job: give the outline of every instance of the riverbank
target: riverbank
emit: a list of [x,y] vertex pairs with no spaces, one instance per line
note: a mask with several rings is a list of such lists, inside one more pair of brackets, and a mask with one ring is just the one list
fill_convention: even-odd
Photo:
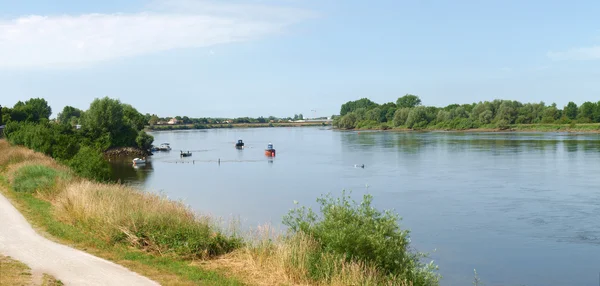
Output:
[[425,131],[440,132],[491,132],[489,133],[498,132],[553,132],[576,133],[600,133],[600,123],[591,123],[589,124],[519,124],[511,125],[506,128],[499,128],[491,126],[487,126],[479,128],[463,129],[453,129],[429,127],[422,129],[411,129],[404,127],[394,127],[392,128],[385,124],[374,127],[370,126],[365,128],[343,129],[341,130],[370,131],[387,131],[410,132],[416,131],[421,132]]
[[[69,169],[46,156],[23,147],[11,146],[5,141],[0,140],[0,190],[37,230],[48,238],[114,262],[164,285],[366,285],[437,285],[439,280],[435,265],[421,263],[422,256],[409,250],[408,231],[399,229],[397,216],[377,211],[370,206],[370,198],[366,197],[362,204],[345,200],[320,200],[326,204],[321,209],[334,209],[339,212],[307,217],[305,208],[294,209],[287,218],[291,232],[284,234],[275,232],[267,226],[258,228],[250,233],[241,233],[234,227],[225,231],[213,217],[196,214],[183,204],[161,196],[118,184],[102,184],[79,178]],[[350,241],[363,241],[361,250],[357,253]],[[331,237],[347,237],[342,241],[330,240]],[[381,235],[371,236],[373,232],[381,231]],[[383,257],[372,253],[387,253]],[[340,221],[354,221],[346,225]]]
[[145,130],[150,131],[178,130],[207,129],[235,128],[255,128],[278,127],[307,127],[328,126],[332,126],[331,122],[319,121],[321,122],[297,122],[275,123],[245,123],[223,124],[188,124],[166,125],[160,125],[146,126]]

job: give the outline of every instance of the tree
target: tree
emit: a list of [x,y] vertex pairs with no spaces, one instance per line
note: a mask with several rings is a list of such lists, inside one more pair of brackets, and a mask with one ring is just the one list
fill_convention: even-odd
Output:
[[148,124],[152,125],[150,126],[156,125],[159,121],[160,120],[158,116],[155,114],[153,114],[148,121]]
[[419,107],[412,108],[409,113],[408,116],[406,123],[407,127],[411,128],[412,129],[421,129],[426,127],[429,123],[427,112],[426,108],[422,106],[417,106]]
[[303,114],[299,114],[298,117],[299,120],[304,120]]
[[396,103],[399,109],[400,108],[412,108],[421,105],[421,100],[418,96],[409,94],[399,98],[398,99]]
[[74,107],[70,106],[65,106],[62,111],[62,112],[58,113],[57,117],[57,121],[62,124],[68,124],[72,122],[72,118],[75,117],[75,118],[79,118],[83,115],[83,111]]
[[136,140],[139,130],[143,129],[144,123],[144,116],[128,104],[122,104],[119,100],[106,97],[101,99],[96,99],[91,103],[90,107],[84,114],[82,118],[82,128],[87,137],[95,143],[95,146],[101,150],[105,150],[111,147],[130,147],[137,146]]
[[366,98],[361,98],[361,99],[354,101],[348,101],[347,103],[343,104],[341,108],[340,115],[343,116],[360,108],[370,109],[375,107],[379,105],[376,103]]
[[148,150],[150,149],[154,139],[154,137],[150,135],[143,131],[139,131],[138,134],[138,136],[136,138],[136,143],[139,148],[143,150]]
[[11,119],[17,121],[23,121],[32,122],[36,123],[42,120],[49,120],[49,118],[52,113],[51,108],[46,100],[42,98],[32,98],[24,103],[20,101],[14,106],[12,110]]
[[565,116],[570,119],[572,120],[577,118],[578,109],[577,104],[576,104],[573,102],[569,102],[565,108],[564,107]]
[[350,113],[345,115],[340,119],[338,127],[344,129],[351,129],[355,128],[356,124],[357,121],[356,116],[354,113]]
[[581,123],[585,122],[589,123],[594,121],[595,117],[595,113],[597,108],[596,103],[588,102],[584,102],[579,108],[578,115],[578,119]]
[[408,108],[401,108],[397,110],[396,111],[394,114],[393,123],[395,127],[405,125],[406,122],[409,114],[410,113],[410,109]]

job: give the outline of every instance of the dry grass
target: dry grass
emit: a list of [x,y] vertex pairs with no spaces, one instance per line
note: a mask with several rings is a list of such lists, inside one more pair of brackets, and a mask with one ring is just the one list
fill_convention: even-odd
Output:
[[[245,247],[213,261],[203,263],[204,267],[208,267],[227,272],[252,285],[378,285],[393,285],[408,286],[413,284],[382,275],[376,268],[358,262],[348,262],[331,255],[322,253],[318,248],[318,243],[306,235],[296,234],[287,238],[278,234],[270,226],[262,226],[252,233],[251,238]],[[317,279],[311,278],[310,272],[315,270],[315,254],[321,265],[327,266],[331,275]]]
[[154,194],[142,192],[136,189],[122,185],[93,183],[88,181],[82,181],[71,184],[58,194],[53,202],[57,213],[60,218],[74,225],[79,225],[93,231],[107,241],[114,241],[125,240],[136,247],[163,254],[172,253],[199,258],[205,258],[213,256],[217,250],[210,249],[209,244],[221,234],[214,225],[209,217],[198,216],[186,206],[179,202],[172,201],[165,197]]
[[9,144],[6,140],[0,140],[0,170],[3,170],[10,165],[12,169],[16,168],[17,163],[21,163],[26,164],[35,162],[35,164],[47,166],[60,169],[61,170],[66,170],[66,168],[62,166],[57,163],[51,158],[45,155],[23,147],[14,147]]
[[44,273],[41,277],[36,277],[41,279],[41,281],[34,281],[36,280],[29,267],[21,262],[15,260],[10,257],[4,256],[0,254],[0,286],[5,285],[20,285],[31,285],[54,286],[64,285],[63,283],[52,276]]
[[6,256],[0,255],[0,285],[31,285],[32,281],[32,276],[30,268],[24,264],[18,261],[16,261]]

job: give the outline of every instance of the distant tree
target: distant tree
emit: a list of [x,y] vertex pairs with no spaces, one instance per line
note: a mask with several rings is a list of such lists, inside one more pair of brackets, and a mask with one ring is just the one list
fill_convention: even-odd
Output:
[[584,102],[579,108],[577,117],[579,122],[593,122],[595,118],[595,113],[597,108],[596,103],[588,102]]
[[576,104],[573,102],[569,102],[565,108],[564,109],[565,114],[564,114],[567,118],[572,120],[577,118],[578,109],[577,104]]
[[422,129],[426,127],[429,123],[428,114],[427,115],[427,110],[425,107],[419,106],[418,107],[412,108],[409,113],[406,123],[407,127],[414,129]]
[[338,127],[344,129],[352,129],[356,127],[356,121],[357,123],[356,116],[354,113],[351,113],[347,114],[340,118],[339,125]]
[[367,120],[371,121],[380,122],[379,118],[380,118],[381,109],[377,107],[367,111],[365,115],[366,119]]
[[486,110],[479,114],[479,116],[478,121],[482,124],[489,124],[492,122],[493,118],[493,114],[491,110]]
[[23,103],[20,101],[14,106],[12,110],[11,119],[17,121],[23,121],[32,122],[36,123],[42,120],[48,120],[52,112],[51,108],[46,100],[42,98],[33,98]]
[[395,111],[393,122],[394,126],[401,126],[406,124],[407,119],[410,112],[410,108],[400,108]]
[[399,98],[398,99],[396,103],[399,109],[400,108],[412,108],[421,105],[421,100],[418,96],[409,94]]
[[341,116],[346,115],[346,114],[354,111],[360,108],[370,109],[375,107],[379,105],[376,103],[366,98],[361,98],[361,99],[354,101],[350,101],[342,105],[340,113]]
[[151,125],[155,125],[160,121],[159,117],[155,114],[153,114],[148,121],[148,124]]
[[77,118],[78,119],[82,116],[83,112],[83,111],[74,107],[70,106],[65,106],[62,111],[62,112],[58,113],[57,117],[57,121],[62,124],[69,124],[73,122],[73,117]]
[[298,120],[304,120],[303,114],[299,114],[298,116]]

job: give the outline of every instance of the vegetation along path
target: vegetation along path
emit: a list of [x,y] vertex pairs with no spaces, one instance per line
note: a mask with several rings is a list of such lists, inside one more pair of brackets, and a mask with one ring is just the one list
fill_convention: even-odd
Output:
[[11,204],[4,196],[0,194],[0,249],[0,253],[10,256],[28,265],[33,271],[51,274],[67,285],[160,285],[149,279],[130,271],[123,267],[81,251],[51,241],[37,234],[21,214]]

